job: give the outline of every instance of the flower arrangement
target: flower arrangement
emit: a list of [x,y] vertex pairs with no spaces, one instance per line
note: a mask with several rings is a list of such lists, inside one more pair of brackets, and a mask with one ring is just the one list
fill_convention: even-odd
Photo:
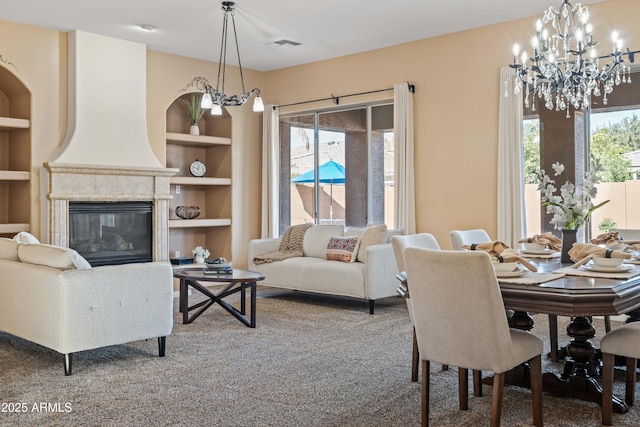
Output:
[[207,258],[210,256],[210,252],[206,249],[204,249],[200,246],[198,246],[192,250],[192,253],[194,257],[202,257],[206,259]]
[[580,191],[568,178],[564,172],[564,165],[556,161],[552,166],[556,176],[564,175],[566,179],[565,183],[560,187],[560,195],[556,194],[555,180],[551,179],[542,169],[537,173],[538,183],[538,188],[541,192],[541,203],[546,206],[546,212],[554,215],[550,221],[556,230],[576,230],[583,226],[594,210],[609,202],[609,199],[594,206],[593,200],[597,193],[596,184],[600,183],[598,175],[601,165],[597,162],[592,162],[591,170],[585,172],[583,186]]

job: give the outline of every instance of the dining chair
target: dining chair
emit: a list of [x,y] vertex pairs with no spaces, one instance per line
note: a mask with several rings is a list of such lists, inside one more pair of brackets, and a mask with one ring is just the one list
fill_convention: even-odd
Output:
[[[473,229],[469,230],[453,230],[449,232],[453,250],[464,250],[461,246],[476,243],[484,243],[492,241],[492,240],[488,233],[483,229]],[[558,358],[558,348],[557,315],[549,314],[549,316],[550,355],[552,361],[556,362]],[[605,319],[605,326],[607,333],[610,329],[610,321],[608,315]]]
[[636,371],[637,359],[640,359],[640,322],[633,322],[623,325],[606,334],[600,341],[600,347],[603,362],[602,381],[603,392],[602,397],[602,424],[609,426],[612,425],[612,408],[614,365],[614,358],[616,355],[626,357],[626,370],[625,401],[628,406],[633,406],[634,402],[636,379]]
[[[418,233],[420,234],[402,235],[391,236],[391,241],[399,273],[405,271],[405,266],[403,252],[407,247],[415,247],[439,250],[440,247],[435,237],[429,233]],[[411,382],[418,382],[419,363],[419,354],[415,332],[413,328],[412,363]],[[409,304],[410,293],[408,298],[406,298],[410,319],[413,327],[413,317],[410,302]],[[448,369],[444,365],[443,370]]]
[[543,425],[541,358],[543,343],[540,339],[525,331],[509,328],[505,315],[502,297],[489,255],[485,252],[436,250],[417,248],[406,248],[403,253],[411,296],[409,300],[412,308],[416,333],[422,366],[422,387],[421,416],[422,426],[428,426],[429,417],[430,365],[432,361],[458,367],[459,385],[459,406],[462,411],[468,409],[468,369],[494,372],[491,412],[491,426],[500,426],[505,373],[522,363],[529,362],[534,426]]
[[456,251],[464,250],[462,247],[463,245],[475,243],[484,243],[491,242],[491,238],[487,232],[483,229],[472,229],[468,230],[454,230],[450,231],[450,237],[453,250],[458,250]]

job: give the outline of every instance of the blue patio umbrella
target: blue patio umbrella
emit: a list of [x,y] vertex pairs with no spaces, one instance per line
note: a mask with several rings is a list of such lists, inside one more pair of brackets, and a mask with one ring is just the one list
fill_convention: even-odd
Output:
[[[328,183],[331,185],[330,190],[330,219],[333,219],[332,202],[333,204],[332,188],[333,184],[345,184],[345,167],[337,162],[331,160],[318,166],[318,181],[321,183]],[[297,184],[304,183],[311,183],[315,182],[315,170],[312,169],[292,179],[292,182]]]

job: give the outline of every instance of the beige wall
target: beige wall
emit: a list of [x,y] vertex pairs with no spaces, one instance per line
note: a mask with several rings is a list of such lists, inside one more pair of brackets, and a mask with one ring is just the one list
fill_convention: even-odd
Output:
[[[434,233],[443,248],[450,248],[449,229],[484,228],[493,236],[497,234],[496,211],[498,112],[499,98],[503,92],[503,83],[499,81],[499,68],[510,63],[513,43],[528,44],[535,26],[535,17],[424,40],[392,47],[266,73],[264,97],[268,103],[281,104],[390,87],[396,82],[409,81],[417,85],[414,97],[417,231]],[[602,54],[609,48],[609,33],[616,28],[631,49],[640,49],[640,34],[635,17],[640,16],[640,3],[636,0],[610,0],[589,6],[596,39],[600,41]],[[362,101],[355,98],[343,98],[341,104]],[[331,106],[330,102],[311,106]]]
[[[349,56],[263,73],[245,70],[246,87],[260,87],[266,104],[282,104],[344,94],[392,87],[395,82],[409,81],[417,85],[414,99],[415,113],[417,230],[423,232],[433,232],[444,248],[450,247],[448,231],[455,228],[485,228],[492,235],[496,234],[496,188],[498,105],[503,83],[499,81],[499,67],[510,62],[513,42],[528,43],[536,17],[530,18],[405,44]],[[33,94],[32,133],[32,171],[34,175],[32,190],[32,221],[34,234],[40,235],[40,201],[39,170],[64,137],[66,122],[67,35],[56,31],[0,21],[0,54],[18,67],[18,75]],[[260,193],[261,115],[252,112],[250,103],[242,107],[228,109],[233,117],[233,243],[234,265],[245,266],[247,241],[260,235]],[[218,68],[212,63],[148,50],[147,77],[147,125],[151,147],[161,163],[165,163],[164,136],[166,108],[194,76],[202,75],[213,81]],[[597,40],[602,43],[602,52],[608,45],[609,33],[615,27],[631,49],[640,49],[640,33],[634,18],[640,15],[640,3],[636,0],[610,0],[589,6]],[[343,98],[340,104],[357,103],[369,99],[391,99],[391,91],[360,98]],[[238,91],[239,81],[227,80],[230,90]],[[328,106],[332,103],[319,103],[304,106],[310,108]]]

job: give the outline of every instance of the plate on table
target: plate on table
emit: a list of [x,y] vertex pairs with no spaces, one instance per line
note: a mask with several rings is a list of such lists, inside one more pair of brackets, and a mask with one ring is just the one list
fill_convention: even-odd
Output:
[[511,278],[523,276],[527,274],[528,274],[529,270],[525,269],[516,269],[516,270],[508,272],[496,272],[496,277],[499,278]]
[[624,264],[618,267],[608,267],[592,265],[588,265],[581,267],[586,270],[595,272],[616,273],[629,271],[635,267],[632,265],[624,265]]
[[551,249],[547,248],[543,249],[538,249],[540,250],[532,249],[523,249],[519,251],[524,254],[537,255],[546,255],[554,253],[555,252]]

